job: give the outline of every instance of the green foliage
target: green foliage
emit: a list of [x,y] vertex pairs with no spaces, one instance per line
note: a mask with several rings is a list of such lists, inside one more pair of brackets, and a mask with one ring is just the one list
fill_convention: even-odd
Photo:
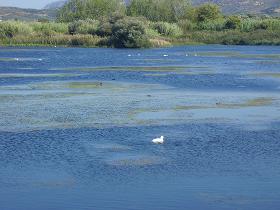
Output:
[[236,45],[280,45],[280,33],[272,31],[265,31],[261,30],[250,32],[241,32],[237,30],[227,30],[225,31],[197,31],[190,33],[187,34],[186,38],[189,42],[198,43],[215,44]]
[[57,19],[61,22],[71,22],[79,20],[92,19],[97,19],[102,17],[103,16],[108,16],[113,13],[117,13],[124,14],[125,12],[125,5],[123,1],[121,0],[71,0],[67,3],[66,3],[64,7],[62,7],[58,13]]
[[213,20],[212,20],[201,22],[199,22],[197,27],[199,27],[196,29],[201,30],[216,31],[220,31],[224,30],[225,24],[225,19],[221,18]]
[[186,32],[192,31],[197,28],[197,25],[193,22],[187,19],[183,20],[178,21],[178,23],[177,23],[181,30],[182,30],[183,34],[188,33]]
[[240,30],[244,32],[250,32],[256,30],[265,30],[276,31],[280,31],[280,20],[276,18],[268,18],[264,19],[254,18],[246,18],[241,21],[241,23]]
[[21,46],[59,46],[57,45],[64,46],[80,46],[89,47],[98,46],[101,41],[101,38],[96,36],[86,35],[76,35],[58,34],[50,36],[46,36],[38,34],[31,34],[30,36],[22,35],[18,35],[12,38],[8,39],[1,40],[2,45],[3,44]]
[[202,22],[207,21],[218,19],[221,15],[220,7],[219,6],[215,4],[207,3],[202,5],[197,8],[195,13],[196,17],[196,19],[198,22]]
[[146,27],[146,33],[149,38],[155,38],[160,37],[160,35],[157,30],[156,30],[152,28],[148,27],[147,29]]
[[32,28],[27,24],[23,22],[15,21],[8,21],[4,22],[0,22],[0,37],[4,37],[11,38],[18,34],[30,35],[28,34],[32,33]]
[[86,19],[88,20],[81,20],[75,21],[69,24],[68,29],[69,34],[89,34],[93,35],[96,34],[97,31],[99,26],[99,21],[90,19]]
[[103,18],[100,22],[100,23],[96,32],[97,35],[103,37],[107,36],[111,36],[112,34],[112,28],[115,23],[120,20],[124,18],[125,18],[125,16],[121,14],[117,13],[114,14],[108,17]]
[[134,48],[149,47],[150,45],[148,37],[147,37],[145,28],[144,23],[136,19],[130,18],[126,18],[119,20],[113,24],[112,29],[112,36],[110,41],[113,46],[119,48]]
[[180,36],[184,33],[182,31],[177,24],[173,23],[163,22],[156,22],[152,24],[152,28],[158,32],[160,34],[166,36],[171,36],[173,37]]
[[68,32],[68,25],[64,23],[46,22],[32,22],[28,24],[32,27],[32,28],[34,32],[43,34],[44,35],[49,36],[57,33],[61,33],[63,34]]
[[123,48],[134,48],[154,46],[158,47],[169,46],[173,43],[187,43],[226,44],[255,44],[280,45],[280,18],[265,16],[222,16],[218,6],[211,4],[206,4],[195,8],[190,6],[186,0],[133,0],[128,9],[128,14],[135,17],[129,17],[125,16],[125,10],[122,0],[70,0],[68,4],[59,11],[59,20],[64,22],[50,22],[42,19],[36,22],[6,21],[0,22],[0,43],[3,45],[41,45],[86,46],[109,46]]
[[225,29],[239,29],[241,25],[241,19],[237,16],[229,16],[226,21],[225,24]]
[[140,17],[138,16],[143,16],[152,21],[158,21],[175,22],[181,19],[182,19],[186,18],[188,9],[190,6],[189,0],[171,0],[173,1],[167,0],[132,0],[129,6],[128,7],[127,12],[129,16],[134,16]]

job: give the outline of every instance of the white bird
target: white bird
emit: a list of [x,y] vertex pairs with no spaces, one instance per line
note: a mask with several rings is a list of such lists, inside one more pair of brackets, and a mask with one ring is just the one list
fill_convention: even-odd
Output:
[[159,137],[161,138],[156,138],[151,141],[155,144],[163,144],[164,142],[164,136]]
[[162,55],[165,57],[168,57],[168,55],[166,54]]

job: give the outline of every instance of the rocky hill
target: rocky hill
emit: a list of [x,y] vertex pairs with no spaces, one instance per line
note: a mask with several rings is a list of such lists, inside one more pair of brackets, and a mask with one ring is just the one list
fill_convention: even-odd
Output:
[[25,9],[14,7],[0,7],[0,20],[5,20],[16,19],[29,21],[34,20],[43,19],[47,19],[51,20],[55,19],[56,15],[56,12],[52,10],[45,10],[29,9]]
[[48,4],[42,9],[57,9],[63,6],[67,1],[68,0],[59,0],[61,1],[56,1]]
[[280,15],[280,0],[193,0],[193,4],[196,5],[202,4],[206,2],[209,2],[217,4],[221,7],[224,13],[229,14],[263,14],[276,15]]

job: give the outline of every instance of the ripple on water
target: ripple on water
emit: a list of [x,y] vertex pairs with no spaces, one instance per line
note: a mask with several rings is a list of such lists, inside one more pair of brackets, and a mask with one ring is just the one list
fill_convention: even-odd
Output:
[[163,157],[154,156],[150,155],[138,154],[132,154],[126,153],[128,154],[116,154],[109,158],[105,160],[105,163],[112,166],[117,166],[121,167],[121,166],[125,167],[134,166],[150,166],[155,165],[164,164],[165,161]]

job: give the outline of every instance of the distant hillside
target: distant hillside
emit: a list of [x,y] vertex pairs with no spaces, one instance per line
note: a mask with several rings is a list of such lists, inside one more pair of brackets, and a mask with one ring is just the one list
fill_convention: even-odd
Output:
[[15,19],[28,21],[42,19],[47,19],[51,20],[55,19],[56,15],[56,12],[52,10],[45,10],[29,9],[25,9],[13,7],[0,7],[0,20],[6,20]]
[[67,1],[68,0],[59,0],[61,1],[56,1],[48,4],[42,9],[57,9],[63,6]]
[[265,14],[276,15],[280,15],[280,0],[193,0],[193,4],[196,5],[202,4],[208,2],[214,3],[219,5],[222,9],[224,13],[229,14]]

